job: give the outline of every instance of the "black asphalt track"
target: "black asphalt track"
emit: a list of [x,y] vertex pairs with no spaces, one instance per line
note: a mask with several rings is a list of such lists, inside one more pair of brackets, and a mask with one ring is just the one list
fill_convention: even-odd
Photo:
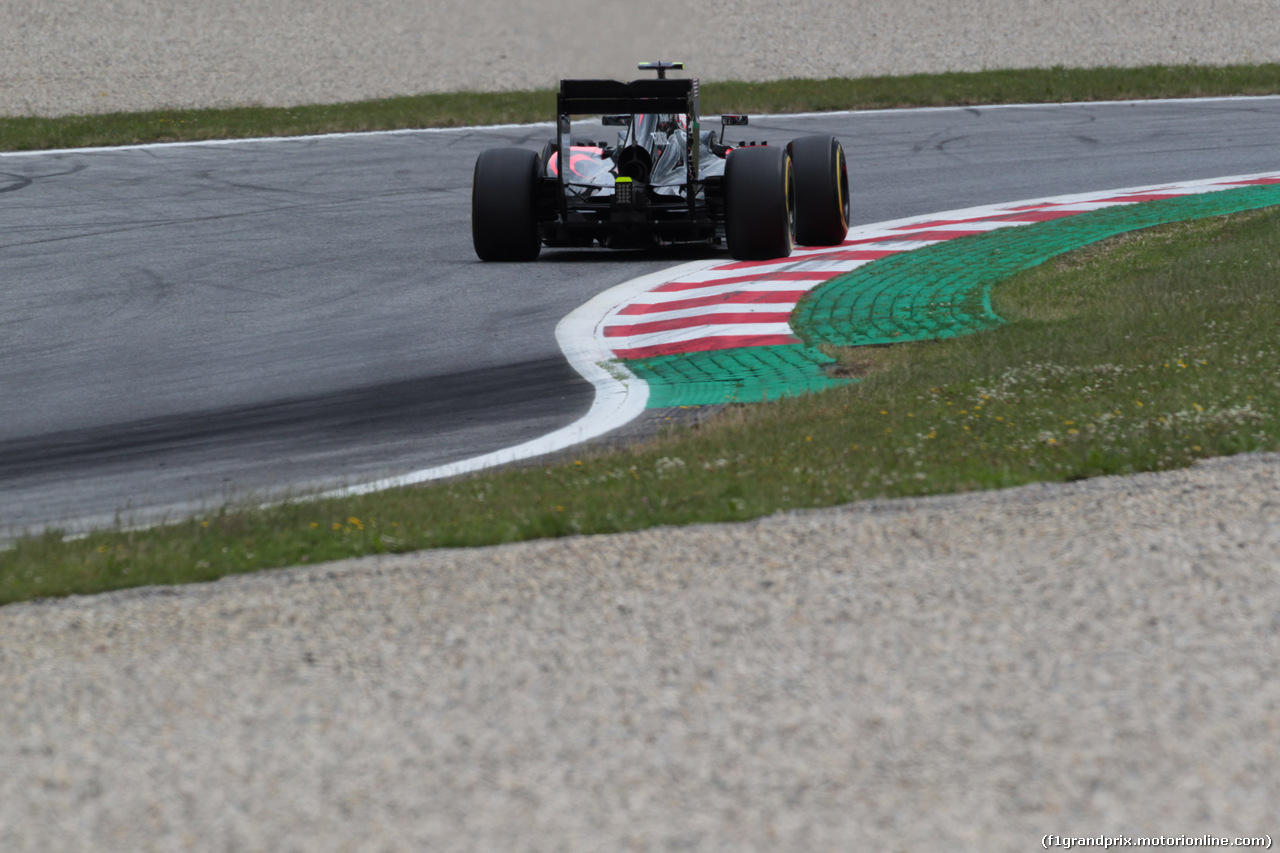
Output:
[[[534,264],[490,265],[475,260],[469,237],[470,171],[479,150],[503,144],[539,148],[553,131],[547,126],[3,156],[0,162],[0,534],[54,523],[73,530],[88,521],[99,523],[369,479],[454,461],[530,439],[577,419],[590,405],[591,388],[566,366],[552,332],[563,315],[611,285],[706,252],[661,254],[548,251]],[[729,138],[783,142],[798,134],[833,133],[843,139],[852,174],[855,224],[1017,199],[1280,169],[1280,98],[1250,100],[992,108],[756,119]]]

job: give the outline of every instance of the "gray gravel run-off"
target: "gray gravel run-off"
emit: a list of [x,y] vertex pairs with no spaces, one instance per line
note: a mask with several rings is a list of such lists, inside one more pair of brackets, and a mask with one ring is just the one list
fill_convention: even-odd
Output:
[[1203,463],[1188,471],[958,497],[860,505],[763,521],[357,561],[232,579],[207,585],[0,608],[0,851],[693,850],[1032,850],[1045,833],[1275,834],[1280,788],[1280,455],[1261,455]]
[[515,4],[507,0],[328,0],[238,0],[234,2],[131,0],[5,0],[0,18],[0,115],[35,115],[251,104],[284,106],[462,89],[490,90],[553,87],[560,77],[634,77],[637,60],[679,59],[704,80],[847,76],[1030,67],[1262,62],[1280,61],[1280,3],[1270,0],[794,0],[783,5],[763,0],[705,0],[692,4],[654,4],[617,0],[557,0]]

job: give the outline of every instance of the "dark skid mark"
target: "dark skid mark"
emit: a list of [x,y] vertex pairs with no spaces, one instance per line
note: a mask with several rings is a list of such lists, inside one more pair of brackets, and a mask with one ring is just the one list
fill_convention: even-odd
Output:
[[149,298],[152,303],[159,303],[172,296],[176,288],[176,284],[152,269],[141,267],[138,271],[140,280],[137,285],[132,288],[137,294]]
[[934,151],[942,151],[943,146],[957,137],[945,137],[946,130],[932,133],[927,139],[919,140],[912,145],[912,154],[918,154]]
[[25,176],[8,173],[0,173],[0,178],[13,182],[4,185],[0,185],[0,193],[17,191],[25,188],[29,186],[33,183],[33,179]]
[[30,176],[11,173],[0,173],[0,178],[11,180],[12,184],[0,185],[0,193],[18,191],[29,187],[37,180],[67,176],[83,171],[89,167],[83,164],[78,164],[64,171]]
[[311,454],[358,444],[411,438],[465,428],[469,425],[564,415],[564,397],[582,396],[584,412],[590,400],[589,386],[559,357],[491,368],[362,387],[325,395],[52,433],[6,441],[0,448],[0,482],[68,468],[83,469],[146,458],[151,465],[159,464],[158,455],[204,450],[224,444],[229,458],[251,442],[270,442],[281,445],[281,453]]
[[297,195],[301,193],[295,188],[274,186],[245,182],[238,182],[233,180],[217,177],[214,170],[200,170],[193,173],[194,177],[203,181],[207,184],[225,188],[241,189],[256,192]]

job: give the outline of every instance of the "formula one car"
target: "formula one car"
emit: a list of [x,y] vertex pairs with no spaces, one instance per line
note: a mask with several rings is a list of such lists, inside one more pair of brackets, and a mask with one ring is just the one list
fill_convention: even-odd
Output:
[[[558,96],[556,137],[539,152],[516,147],[483,150],[475,165],[472,195],[472,235],[476,253],[484,261],[533,261],[544,246],[634,248],[681,243],[726,244],[734,259],[766,259],[789,256],[794,245],[836,245],[846,237],[850,212],[847,162],[840,142],[832,136],[803,136],[782,147],[744,142],[735,147],[722,142],[725,128],[748,125],[748,116],[724,115],[719,134],[701,129],[698,79],[667,79],[666,70],[684,68],[682,63],[648,62],[638,68],[656,71],[658,76],[625,83],[612,80],[561,80]],[[602,115],[601,125],[619,127],[615,143],[576,138],[571,135],[571,116]]]

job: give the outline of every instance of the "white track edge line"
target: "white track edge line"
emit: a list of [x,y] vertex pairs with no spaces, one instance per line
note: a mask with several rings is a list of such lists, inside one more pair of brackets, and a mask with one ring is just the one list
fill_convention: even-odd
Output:
[[[0,152],[0,158],[157,149],[174,147],[223,146],[271,142],[290,142],[403,135],[472,132],[507,129],[553,127],[554,121],[520,124],[516,123],[438,128],[408,128],[380,131],[347,132],[279,137],[260,137],[145,143],[129,145],[37,150],[30,151]],[[929,107],[915,107],[774,114],[764,113],[757,114],[761,119],[782,120],[798,118],[869,116],[984,110],[1012,110],[1097,106],[1138,106],[1154,104],[1195,104],[1276,100],[1280,95],[1228,96],[1185,98],[1158,98],[1118,101],[1083,101]]]

